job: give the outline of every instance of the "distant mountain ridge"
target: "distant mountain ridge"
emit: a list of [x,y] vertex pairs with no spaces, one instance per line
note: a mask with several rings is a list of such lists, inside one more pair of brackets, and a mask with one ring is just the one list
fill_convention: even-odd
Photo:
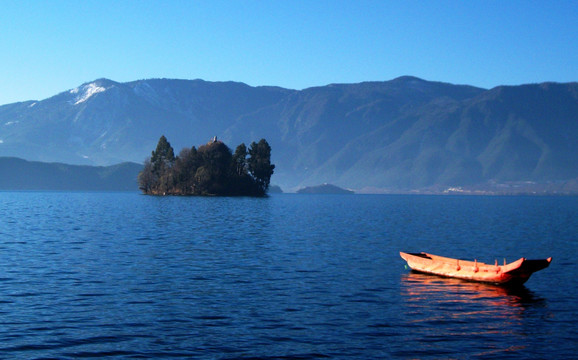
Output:
[[123,163],[104,167],[73,165],[58,163],[44,163],[8,157],[0,157],[0,190],[20,190],[83,191],[138,191],[137,176],[143,166],[135,163]]
[[30,101],[0,106],[0,156],[13,156],[39,161],[94,165],[110,165],[122,162],[141,162],[149,155],[161,135],[165,135],[178,153],[182,147],[199,146],[215,135],[231,146],[266,138],[272,148],[272,162],[277,165],[271,182],[285,189],[329,183],[348,188],[414,189],[441,186],[464,186],[492,181],[560,181],[578,178],[578,83],[548,83],[498,87],[488,90],[465,85],[456,85],[405,76],[389,81],[331,85],[295,90],[272,87],[252,87],[242,83],[193,80],[152,79],[121,83],[106,79],[99,79],[41,101]]

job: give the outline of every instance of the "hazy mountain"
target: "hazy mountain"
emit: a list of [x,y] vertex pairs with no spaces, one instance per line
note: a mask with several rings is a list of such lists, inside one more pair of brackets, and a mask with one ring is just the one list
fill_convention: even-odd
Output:
[[105,167],[70,165],[59,163],[47,163],[28,161],[16,158],[0,157],[0,190],[62,190],[95,191],[138,191],[137,176],[143,166],[135,163],[123,163]]
[[15,156],[32,160],[75,164],[108,165],[126,161],[142,162],[155,147],[160,136],[164,134],[178,153],[182,147],[203,144],[216,135],[231,147],[265,138],[272,147],[272,161],[277,165],[272,181],[285,189],[327,183],[349,188],[369,187],[403,189],[421,188],[435,185],[458,186],[494,181],[556,181],[578,178],[578,83],[549,83],[484,89],[427,81],[412,77],[402,77],[390,81],[353,84],[335,84],[298,91],[273,87],[252,87],[241,83],[159,79],[119,83],[105,79],[96,80],[42,101],[31,101],[0,106],[0,156]]

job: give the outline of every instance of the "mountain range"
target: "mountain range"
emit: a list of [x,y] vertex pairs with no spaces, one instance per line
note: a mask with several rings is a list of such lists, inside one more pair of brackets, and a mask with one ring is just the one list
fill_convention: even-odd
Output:
[[49,163],[29,161],[17,158],[5,157],[0,157],[0,190],[25,190],[78,191],[138,191],[137,176],[143,166],[135,163],[123,163],[104,167],[102,166],[72,165],[57,163]]
[[578,178],[578,83],[547,83],[496,87],[492,89],[430,81],[408,76],[388,81],[330,85],[297,90],[266,86],[254,87],[235,82],[211,82],[200,80],[152,79],[121,83],[106,79],[95,80],[41,101],[28,101],[0,106],[0,156],[77,165],[109,166],[124,162],[142,163],[155,147],[160,135],[165,135],[178,153],[181,148],[202,145],[215,135],[234,150],[237,145],[265,138],[272,147],[272,162],[277,165],[271,182],[287,189],[329,183],[345,188],[393,191],[507,182],[564,182]]

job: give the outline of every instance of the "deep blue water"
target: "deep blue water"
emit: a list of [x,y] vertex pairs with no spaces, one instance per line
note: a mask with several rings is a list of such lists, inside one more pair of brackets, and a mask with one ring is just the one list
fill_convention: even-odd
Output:
[[[0,192],[0,359],[150,358],[237,359],[437,359],[442,358],[517,359],[574,358],[578,349],[578,286],[575,258],[578,246],[578,197],[511,197],[275,195],[265,199],[221,198],[151,197],[130,193]],[[522,289],[513,291],[491,286],[409,273],[398,251],[421,251],[488,262],[553,256],[552,266],[533,275]]]

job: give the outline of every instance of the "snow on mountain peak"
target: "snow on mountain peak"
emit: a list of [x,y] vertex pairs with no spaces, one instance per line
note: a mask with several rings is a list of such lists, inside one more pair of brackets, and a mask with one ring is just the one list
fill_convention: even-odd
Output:
[[86,101],[91,97],[96,94],[107,90],[107,88],[100,86],[95,83],[90,83],[81,86],[74,89],[70,90],[70,93],[77,95],[74,100],[74,105],[77,105]]

